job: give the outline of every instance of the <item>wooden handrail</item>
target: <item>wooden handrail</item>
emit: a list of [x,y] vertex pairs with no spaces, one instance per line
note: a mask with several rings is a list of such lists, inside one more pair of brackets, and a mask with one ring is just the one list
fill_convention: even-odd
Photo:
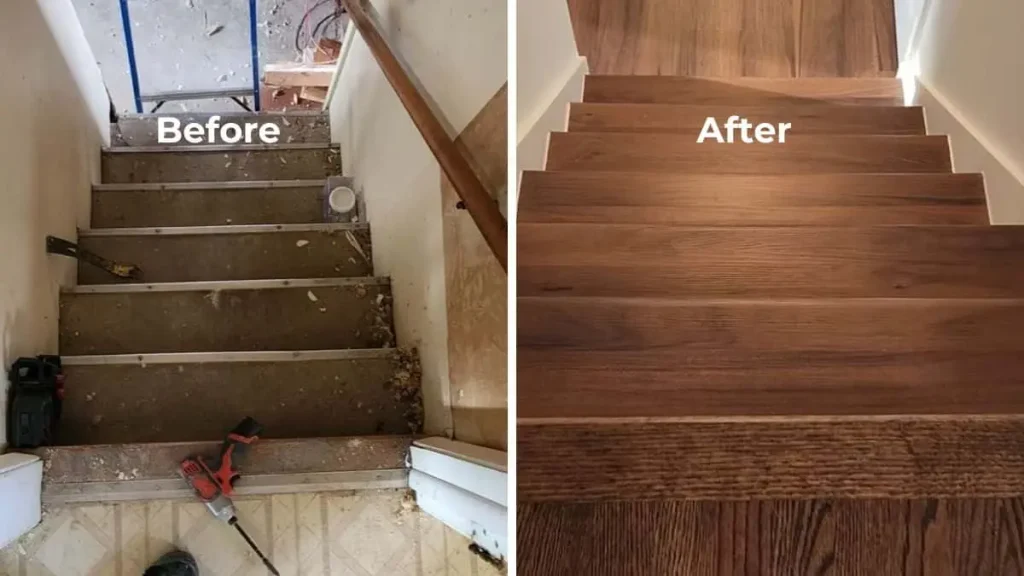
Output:
[[394,90],[468,211],[503,269],[507,270],[507,223],[494,200],[433,111],[387,43],[376,19],[367,7],[369,0],[341,0],[349,15]]

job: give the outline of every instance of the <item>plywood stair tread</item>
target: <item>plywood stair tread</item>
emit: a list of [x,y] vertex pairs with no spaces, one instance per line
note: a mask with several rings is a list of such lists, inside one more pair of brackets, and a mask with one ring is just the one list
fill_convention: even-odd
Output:
[[[252,446],[243,464],[243,478],[237,485],[239,494],[300,492],[317,490],[400,487],[405,481],[405,459],[412,437],[379,435],[323,438],[283,439],[262,439]],[[41,448],[34,451],[44,462],[44,501],[55,503],[189,497],[191,492],[177,473],[181,460],[190,455],[217,455],[221,441],[148,443],[65,446]],[[339,488],[346,482],[349,488]]]
[[950,224],[988,224],[983,177],[979,174],[801,174],[779,175],[681,174],[624,172],[528,171],[523,173],[517,217],[519,222],[568,223],[668,224],[708,226],[721,225],[805,225],[856,226],[869,222],[874,225]]

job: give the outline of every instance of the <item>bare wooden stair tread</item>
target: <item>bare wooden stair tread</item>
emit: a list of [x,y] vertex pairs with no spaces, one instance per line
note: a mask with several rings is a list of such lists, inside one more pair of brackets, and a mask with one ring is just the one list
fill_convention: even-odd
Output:
[[518,214],[518,222],[559,223],[637,223],[710,226],[725,225],[747,226],[770,225],[823,225],[832,226],[929,224],[933,225],[988,224],[983,177],[979,174],[855,174],[725,175],[620,172],[526,171],[522,176]]
[[64,356],[63,368],[70,385],[65,388],[65,404],[75,408],[64,412],[55,435],[55,444],[100,444],[130,442],[167,442],[220,440],[244,414],[253,417],[264,426],[263,438],[292,438],[414,433],[421,425],[418,363],[414,353],[392,348],[371,349],[153,354],[130,354],[106,356]]
[[952,166],[947,136],[797,135],[787,136],[786,142],[767,145],[700,143],[691,135],[647,133],[569,132],[550,134],[546,166],[548,170],[599,171],[635,171],[695,173],[783,174],[788,173],[885,173],[952,172]]
[[687,105],[583,102],[571,104],[568,125],[570,131],[666,132],[699,135],[708,117],[715,117],[720,127],[724,125],[728,118],[735,115],[747,119],[753,126],[763,122],[775,125],[784,122],[792,124],[789,134],[863,134],[886,135],[925,135],[924,113],[922,107],[883,106],[873,107],[814,104],[803,106],[781,105]]
[[[185,227],[107,228],[80,231],[80,245],[111,260],[133,263],[141,267],[144,281],[148,283],[176,282],[256,280],[288,278],[319,278],[368,276],[372,274],[372,255],[369,226],[361,223],[317,223],[313,224],[292,224],[224,225]],[[95,267],[80,262],[78,280],[80,284],[114,284],[119,280]]]
[[1017,265],[1024,250],[1024,226],[706,227],[598,224],[545,224],[519,223],[519,295],[592,296],[673,298],[696,297],[943,297],[947,298],[1024,297],[1024,268]]
[[897,106],[903,104],[903,89],[900,80],[892,78],[709,78],[682,76],[650,76],[590,75],[585,78],[583,100],[587,102],[618,102],[735,105],[838,103],[843,104]]
[[[407,484],[405,460],[412,437],[380,435],[286,440],[260,439],[248,452],[243,469],[243,478],[236,486],[239,495],[356,489],[399,488]],[[34,450],[44,461],[44,502],[57,503],[194,497],[177,472],[182,459],[190,455],[217,455],[221,441],[201,442],[145,443],[49,447]]]

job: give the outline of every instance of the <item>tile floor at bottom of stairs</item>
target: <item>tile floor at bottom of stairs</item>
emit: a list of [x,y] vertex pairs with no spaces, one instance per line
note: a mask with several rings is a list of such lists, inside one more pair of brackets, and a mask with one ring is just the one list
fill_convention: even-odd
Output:
[[[385,490],[240,497],[235,501],[240,523],[285,576],[496,576],[500,572],[468,551],[469,541],[435,519],[402,503],[405,490]],[[167,501],[156,500],[124,503],[50,506],[39,526],[0,552],[0,576],[141,576],[148,564],[172,548],[185,549],[198,558],[202,576],[248,576],[269,574],[233,528],[216,520],[201,503],[183,500]]]

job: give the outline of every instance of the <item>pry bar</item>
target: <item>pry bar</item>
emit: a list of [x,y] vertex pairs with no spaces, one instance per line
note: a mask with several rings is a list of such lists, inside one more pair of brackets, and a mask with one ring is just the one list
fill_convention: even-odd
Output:
[[47,253],[71,257],[95,266],[118,278],[123,279],[137,281],[141,280],[142,271],[138,266],[131,264],[124,264],[111,261],[85,249],[72,242],[53,236],[47,236]]

